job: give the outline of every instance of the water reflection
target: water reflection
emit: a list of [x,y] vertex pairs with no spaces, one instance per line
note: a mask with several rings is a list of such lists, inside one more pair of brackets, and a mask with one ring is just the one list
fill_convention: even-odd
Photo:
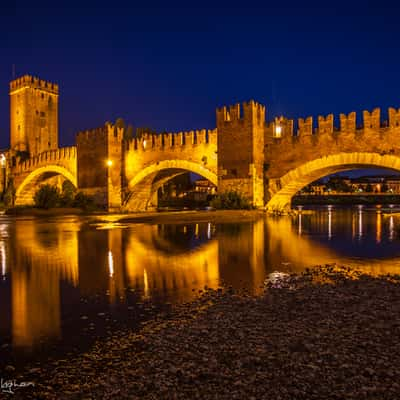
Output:
[[332,206],[328,206],[328,239],[331,239],[332,237]]
[[[5,317],[0,324],[1,334],[4,339],[8,330],[12,330],[12,342],[15,347],[33,347],[42,340],[62,338],[63,315],[70,315],[77,312],[71,299],[71,289],[90,302],[95,295],[103,294],[109,305],[124,304],[128,301],[127,290],[138,292],[143,299],[179,302],[191,301],[204,286],[217,287],[221,284],[239,289],[244,287],[253,292],[259,292],[268,273],[275,271],[300,271],[309,266],[335,262],[351,266],[361,267],[373,273],[400,272],[400,252],[397,235],[399,223],[394,215],[385,215],[381,209],[368,210],[362,207],[342,210],[329,207],[312,214],[302,214],[292,218],[266,218],[253,222],[216,225],[210,222],[191,224],[154,225],[138,224],[127,226],[90,224],[78,218],[5,220],[0,226],[0,260],[2,280],[0,287],[0,315],[11,315],[10,321]],[[62,290],[66,284],[70,290]]]
[[381,242],[382,230],[382,214],[380,210],[377,210],[376,215],[376,242],[379,243]]
[[358,239],[361,240],[363,233],[363,224],[362,219],[363,215],[362,206],[359,206],[358,215]]

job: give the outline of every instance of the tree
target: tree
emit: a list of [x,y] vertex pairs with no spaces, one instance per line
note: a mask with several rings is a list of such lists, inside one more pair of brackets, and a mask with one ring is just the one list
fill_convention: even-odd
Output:
[[365,190],[367,193],[372,193],[373,191],[372,185],[369,183],[368,183]]
[[72,206],[74,201],[76,189],[72,183],[68,180],[65,180],[62,185],[62,189],[60,202],[62,206]]
[[210,204],[213,208],[220,209],[248,209],[252,208],[252,207],[247,198],[243,197],[240,193],[233,191],[222,193],[218,195],[212,200]]
[[383,183],[381,187],[381,192],[384,193],[388,192],[389,190],[389,186],[385,183]]
[[128,125],[124,130],[124,134],[123,136],[124,140],[129,140],[133,138],[133,135],[134,129],[132,125]]
[[345,182],[343,178],[334,176],[329,178],[328,182],[326,183],[326,187],[331,189],[332,190],[340,193],[344,193],[351,192],[351,187]]
[[82,192],[78,192],[75,196],[73,204],[74,207],[80,208],[86,211],[91,211],[96,209],[97,208],[94,201],[93,197],[86,195]]
[[21,163],[29,159],[30,157],[30,153],[27,151],[23,151],[17,150],[15,153],[15,155],[18,159],[19,157],[19,162]]
[[34,201],[35,205],[39,208],[47,209],[56,207],[59,205],[61,198],[60,192],[58,188],[49,184],[45,184],[40,187],[37,191],[34,196]]
[[135,137],[139,139],[144,135],[142,134],[152,134],[156,135],[157,133],[154,129],[147,127],[138,127],[137,129],[136,127]]
[[14,185],[13,180],[11,177],[8,181],[7,187],[4,194],[3,200],[5,205],[8,206],[14,206],[15,198],[16,191]]
[[115,123],[115,126],[118,128],[124,128],[125,130],[126,124],[125,126],[125,122],[122,118],[118,118]]

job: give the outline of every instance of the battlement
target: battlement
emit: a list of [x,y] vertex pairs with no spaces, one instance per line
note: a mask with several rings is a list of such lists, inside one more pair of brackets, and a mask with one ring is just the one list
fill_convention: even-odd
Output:
[[293,121],[292,119],[288,119],[282,116],[278,117],[275,117],[273,122],[272,122],[268,125],[270,129],[272,128],[273,137],[276,138],[288,137],[293,136]]
[[145,133],[139,138],[133,138],[126,143],[126,150],[140,150],[144,151],[151,150],[163,150],[168,148],[172,148],[186,146],[192,146],[204,144],[217,144],[217,129],[211,130],[201,129],[203,130],[198,130],[183,132],[153,134]]
[[91,143],[101,140],[99,141],[105,140],[106,137],[108,132],[108,124],[103,126],[92,129],[81,131],[76,134],[76,143],[79,144],[84,144]]
[[57,163],[63,160],[72,160],[76,158],[76,146],[70,146],[68,147],[64,147],[54,150],[47,151],[42,153],[23,162],[17,165],[16,170],[17,173],[22,173],[39,167],[42,165],[46,166],[47,165]]
[[50,92],[58,95],[59,89],[58,84],[52,83],[29,75],[25,75],[10,82],[10,94],[18,90],[25,88],[35,88]]
[[[293,130],[286,128],[289,120],[282,117],[277,118],[267,126],[274,128],[271,130],[273,137],[286,137],[295,136],[299,137],[306,136],[339,133],[352,133],[368,131],[379,131],[383,129],[389,129],[400,128],[400,109],[388,108],[388,121],[381,121],[381,111],[379,107],[371,111],[364,110],[362,113],[363,117],[363,125],[357,128],[356,121],[357,116],[355,111],[345,114],[341,113],[339,116],[339,127],[334,126],[335,119],[333,113],[326,116],[317,116],[317,126],[314,126],[314,120],[312,116],[298,119],[298,128],[296,134],[290,134]],[[282,133],[277,135],[276,126]]]
[[254,122],[258,124],[265,124],[265,106],[264,106],[252,100],[248,102],[239,103],[229,106],[225,106],[216,109],[216,114],[217,126],[221,124],[226,123]]

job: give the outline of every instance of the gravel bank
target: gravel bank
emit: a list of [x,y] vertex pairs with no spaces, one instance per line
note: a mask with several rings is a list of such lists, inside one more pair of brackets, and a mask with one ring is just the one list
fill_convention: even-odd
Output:
[[169,314],[145,324],[139,332],[119,332],[98,344],[89,352],[71,360],[62,360],[48,365],[32,366],[18,377],[9,370],[9,376],[18,381],[33,381],[36,387],[17,390],[13,398],[36,399],[400,399],[400,277],[384,277],[376,278],[360,275],[349,277],[345,269],[335,272],[329,268],[292,278],[286,288],[268,288],[266,296],[254,297],[229,291],[206,291],[197,302],[180,306]]

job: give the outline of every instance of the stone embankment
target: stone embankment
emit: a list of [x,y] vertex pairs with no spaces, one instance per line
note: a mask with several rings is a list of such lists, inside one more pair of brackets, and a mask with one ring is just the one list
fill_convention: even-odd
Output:
[[256,297],[227,290],[206,290],[195,303],[183,305],[142,326],[139,332],[122,331],[99,343],[90,351],[71,359],[31,367],[13,379],[35,382],[34,388],[18,389],[13,398],[25,399],[306,399],[400,399],[400,276],[374,278],[358,274],[349,274],[349,270],[326,267],[269,286],[265,295]]

